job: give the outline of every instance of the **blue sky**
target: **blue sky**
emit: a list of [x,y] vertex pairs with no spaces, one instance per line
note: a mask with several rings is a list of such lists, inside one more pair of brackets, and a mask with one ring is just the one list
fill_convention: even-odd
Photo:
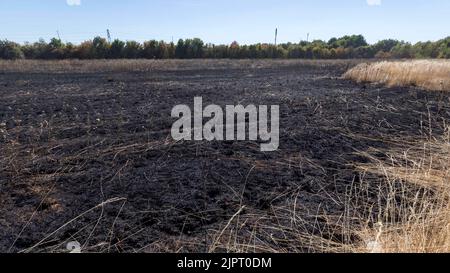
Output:
[[55,37],[58,29],[63,40],[77,43],[98,35],[106,37],[106,28],[110,29],[113,37],[128,40],[134,39],[140,41],[154,39],[170,41],[172,37],[175,41],[180,38],[201,37],[205,42],[220,43],[229,43],[235,40],[242,44],[273,41],[274,29],[279,28],[279,42],[296,42],[305,38],[310,32],[310,39],[326,39],[347,34],[363,34],[370,43],[385,38],[392,38],[414,42],[439,39],[450,35],[450,1],[446,0],[146,0],[0,0],[0,39],[7,39],[19,42],[35,41],[41,38],[47,39]]

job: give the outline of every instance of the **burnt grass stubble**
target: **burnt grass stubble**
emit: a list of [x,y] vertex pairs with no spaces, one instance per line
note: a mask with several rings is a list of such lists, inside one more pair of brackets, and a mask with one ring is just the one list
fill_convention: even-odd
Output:
[[[339,61],[319,63],[255,61],[214,65],[213,60],[204,65],[199,61],[185,61],[182,69],[164,67],[164,62],[150,71],[128,70],[109,72],[100,70],[81,72],[0,72],[0,130],[0,251],[63,252],[68,241],[79,241],[87,252],[172,252],[207,251],[219,232],[242,206],[241,219],[258,212],[270,216],[274,207],[282,206],[288,193],[297,191],[298,216],[315,223],[306,227],[313,234],[318,234],[318,225],[331,225],[316,215],[343,215],[345,204],[342,200],[350,185],[359,182],[360,175],[353,165],[368,161],[354,151],[367,151],[370,147],[389,150],[389,142],[382,140],[389,136],[412,139],[424,135],[423,128],[429,124],[428,112],[433,122],[449,118],[449,112],[441,109],[442,98],[441,94],[409,88],[388,88],[356,84],[339,78],[354,62]],[[193,105],[194,96],[203,96],[204,105],[280,105],[280,150],[269,153],[260,152],[258,142],[174,142],[170,135],[172,107],[178,104]],[[286,234],[274,232],[269,236],[260,235],[259,239],[279,251],[314,251],[299,241],[289,242]],[[346,240],[339,230],[322,228],[320,235],[340,243]],[[240,225],[242,237],[253,231],[252,221]],[[97,205],[113,198],[121,198],[101,206]],[[275,219],[273,224],[277,227],[283,219]],[[440,129],[436,127],[433,133],[439,135]],[[215,251],[227,251],[219,246]],[[348,240],[358,241],[357,235]]]

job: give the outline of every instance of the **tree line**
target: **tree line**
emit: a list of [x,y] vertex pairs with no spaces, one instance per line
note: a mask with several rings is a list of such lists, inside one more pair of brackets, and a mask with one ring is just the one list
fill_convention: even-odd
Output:
[[64,59],[171,59],[219,58],[252,59],[272,58],[311,59],[336,59],[369,58],[450,58],[450,37],[434,42],[420,42],[413,44],[407,42],[390,39],[380,41],[374,44],[368,44],[365,38],[361,35],[352,35],[339,38],[333,38],[328,41],[319,40],[311,41],[301,41],[297,43],[285,43],[277,45],[264,43],[249,45],[241,45],[236,42],[226,45],[217,45],[205,43],[199,38],[180,40],[176,43],[152,40],[141,43],[134,41],[124,41],[117,39],[111,42],[100,36],[77,45],[70,43],[65,43],[60,39],[54,38],[47,42],[42,39],[37,42],[20,44],[6,40],[0,40],[0,59],[43,59],[47,60]]

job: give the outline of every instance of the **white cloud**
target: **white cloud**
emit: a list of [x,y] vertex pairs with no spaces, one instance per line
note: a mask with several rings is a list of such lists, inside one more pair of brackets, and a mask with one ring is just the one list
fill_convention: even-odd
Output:
[[81,0],[66,0],[67,4],[70,6],[80,6],[81,4]]
[[367,4],[370,6],[380,6],[382,4],[382,0],[367,0]]

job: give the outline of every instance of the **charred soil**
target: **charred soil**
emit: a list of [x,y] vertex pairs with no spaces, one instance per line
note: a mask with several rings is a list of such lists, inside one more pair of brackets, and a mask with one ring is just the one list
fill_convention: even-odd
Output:
[[[344,198],[350,185],[359,181],[362,177],[354,166],[367,160],[357,152],[372,149],[389,149],[391,137],[408,140],[427,134],[441,134],[443,129],[430,127],[450,118],[448,95],[409,88],[389,88],[356,84],[340,77],[354,62],[259,61],[150,61],[134,66],[128,64],[110,69],[108,63],[87,68],[72,66],[67,70],[39,68],[26,70],[0,69],[0,251],[63,252],[68,241],[79,241],[86,252],[169,252],[210,251],[212,244],[223,240],[218,236],[233,216],[248,219],[239,223],[242,237],[252,232],[252,226],[260,219],[249,217],[257,212],[269,215],[289,198],[297,198],[296,213],[305,219],[306,229],[338,242],[345,240],[330,222],[316,217],[319,211],[321,215],[342,215],[345,210]],[[203,97],[204,104],[233,105],[280,105],[280,148],[277,152],[262,153],[258,142],[174,142],[169,134],[172,125],[171,108],[179,104],[192,105],[195,96]],[[286,234],[274,232],[257,237],[275,250],[286,251],[308,251],[303,242],[290,242]],[[213,251],[227,251],[224,245],[215,247]]]

